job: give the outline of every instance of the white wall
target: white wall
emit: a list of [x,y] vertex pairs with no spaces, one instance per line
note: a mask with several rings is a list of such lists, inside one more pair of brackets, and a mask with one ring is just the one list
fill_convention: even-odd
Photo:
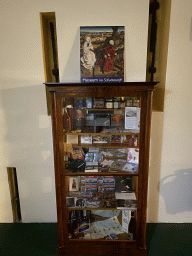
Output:
[[170,31],[166,82],[165,105],[163,127],[162,156],[160,180],[160,194],[159,201],[158,222],[192,222],[192,152],[192,88],[192,74],[191,70],[192,62],[192,42],[190,39],[190,31],[192,15],[192,0],[183,1],[175,0],[172,3]]
[[43,83],[44,79],[39,12],[55,11],[56,15],[60,75],[62,81],[75,82],[80,82],[79,51],[79,26],[110,25],[124,25],[126,36],[126,81],[145,81],[148,15],[148,0],[134,0],[130,1],[120,0],[93,1],[83,0],[60,1],[42,0],[28,0],[22,1],[0,0],[0,27],[1,31],[0,52],[1,59],[0,68],[0,143],[0,222],[12,222],[12,213],[7,178],[6,167],[15,166],[17,170],[23,222],[56,222],[56,207],[53,162],[51,123],[50,117],[47,116],[45,91]]

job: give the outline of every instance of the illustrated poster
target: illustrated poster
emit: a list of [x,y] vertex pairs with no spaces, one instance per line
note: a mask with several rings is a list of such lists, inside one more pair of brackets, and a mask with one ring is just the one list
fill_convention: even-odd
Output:
[[81,83],[90,83],[120,82],[124,82],[124,26],[98,26],[96,27],[80,27],[80,49]]

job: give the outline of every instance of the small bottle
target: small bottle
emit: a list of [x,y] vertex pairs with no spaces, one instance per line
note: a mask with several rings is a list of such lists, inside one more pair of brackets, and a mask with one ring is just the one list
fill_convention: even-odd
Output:
[[71,225],[71,221],[69,218],[67,224],[68,234],[68,238],[71,239],[72,238]]
[[106,98],[105,105],[106,108],[109,109],[113,108],[113,102],[112,98]]
[[139,99],[135,97],[133,100],[133,107],[139,107],[140,105],[140,100]]
[[121,97],[120,102],[120,108],[123,109],[125,108],[125,98],[123,97]]
[[114,97],[113,105],[114,109],[118,109],[120,106],[120,97]]
[[137,147],[138,143],[138,137],[136,135],[134,138],[134,146]]
[[128,230],[131,240],[135,240],[136,238],[136,222],[134,214],[134,211],[131,211],[131,218],[129,224]]
[[132,98],[127,98],[126,101],[126,107],[132,107]]
[[66,132],[70,131],[70,119],[69,115],[67,111],[67,108],[64,108],[64,128]]
[[78,232],[78,230],[77,227],[78,229],[77,224],[77,219],[75,214],[74,212],[72,219],[72,236],[73,238],[77,236]]
[[81,216],[80,215],[77,219],[77,223],[78,233],[81,232],[80,229],[82,222]]
[[91,109],[93,106],[93,102],[91,97],[87,97],[86,100],[86,108]]

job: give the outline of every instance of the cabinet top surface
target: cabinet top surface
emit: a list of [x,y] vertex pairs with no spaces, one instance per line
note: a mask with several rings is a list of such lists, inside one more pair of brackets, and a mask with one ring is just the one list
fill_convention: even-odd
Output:
[[76,86],[82,86],[86,87],[95,86],[126,86],[149,86],[153,87],[159,82],[132,82],[116,83],[61,83],[47,82],[49,83],[44,83],[46,86],[51,87],[59,87]]
[[159,82],[126,82],[122,83],[45,83],[45,84],[48,88],[50,92],[65,92],[75,91],[78,90],[78,92],[98,92],[98,89],[104,92],[104,91],[109,92],[108,90],[110,90],[114,92],[118,91],[120,94],[120,91],[128,91],[133,92],[140,91],[151,91],[155,88],[153,87]]

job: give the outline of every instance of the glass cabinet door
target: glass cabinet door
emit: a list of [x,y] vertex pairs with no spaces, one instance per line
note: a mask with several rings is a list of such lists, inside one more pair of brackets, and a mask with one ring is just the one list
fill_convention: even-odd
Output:
[[139,160],[140,105],[141,101],[139,97],[129,97],[123,96],[110,98],[88,97],[67,97],[63,98],[63,120],[64,142],[64,155],[65,167],[64,169],[66,193],[66,203],[68,218],[68,239],[87,239],[132,240],[136,239],[137,199],[138,190]]

